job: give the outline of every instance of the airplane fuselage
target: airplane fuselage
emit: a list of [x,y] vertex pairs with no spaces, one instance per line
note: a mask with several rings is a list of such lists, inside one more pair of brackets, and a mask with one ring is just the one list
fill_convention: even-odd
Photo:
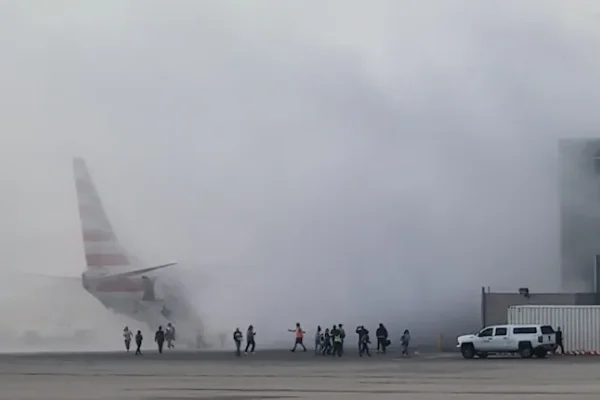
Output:
[[126,317],[146,324],[150,329],[154,330],[160,325],[165,325],[170,321],[165,315],[165,305],[163,300],[154,298],[154,280],[150,278],[127,277],[113,278],[96,278],[86,277],[84,273],[82,276],[82,285],[86,291],[96,298],[104,307]]
[[129,313],[130,309],[138,309],[141,302],[161,302],[156,298],[154,289],[155,279],[144,276],[140,277],[136,276],[130,277],[116,276],[118,277],[92,275],[84,272],[82,275],[82,285],[85,290],[97,299],[103,304],[118,312]]

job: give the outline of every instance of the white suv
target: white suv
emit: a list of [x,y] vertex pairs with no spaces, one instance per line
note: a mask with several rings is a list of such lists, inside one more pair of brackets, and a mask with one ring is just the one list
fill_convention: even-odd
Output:
[[524,358],[530,358],[534,355],[539,358],[544,358],[548,352],[554,349],[556,344],[555,331],[550,325],[497,325],[483,328],[479,333],[470,335],[458,336],[458,345],[464,358],[470,359],[477,355],[479,358],[486,358],[488,354],[509,353],[518,353]]

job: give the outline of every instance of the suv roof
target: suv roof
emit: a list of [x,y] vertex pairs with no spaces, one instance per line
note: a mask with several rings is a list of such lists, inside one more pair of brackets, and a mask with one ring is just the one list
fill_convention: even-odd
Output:
[[481,330],[491,328],[500,328],[498,327],[506,328],[521,327],[519,328],[526,327],[541,327],[552,326],[549,324],[507,324],[503,325],[492,325],[483,327]]

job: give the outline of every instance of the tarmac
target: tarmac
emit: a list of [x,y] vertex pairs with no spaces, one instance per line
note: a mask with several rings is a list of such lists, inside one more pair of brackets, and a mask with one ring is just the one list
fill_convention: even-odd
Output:
[[412,399],[462,399],[598,399],[600,392],[600,357],[555,357],[523,360],[518,358],[465,360],[457,353],[416,354],[407,359],[394,352],[383,355],[375,354],[370,358],[359,358],[354,349],[348,350],[343,358],[316,356],[312,352],[266,351],[236,358],[233,352],[203,352],[169,351],[162,354],[147,349],[141,357],[121,352],[0,354],[0,399],[15,400],[39,399],[48,400],[130,400],[172,400],[195,399],[228,400],[279,399]]

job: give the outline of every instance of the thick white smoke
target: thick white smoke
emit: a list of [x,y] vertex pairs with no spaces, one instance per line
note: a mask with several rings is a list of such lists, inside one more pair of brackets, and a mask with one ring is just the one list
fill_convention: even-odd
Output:
[[[79,275],[83,262],[70,164],[73,154],[86,158],[114,225],[127,247],[150,263],[177,259],[188,268],[197,267],[197,305],[215,332],[254,324],[265,342],[287,340],[287,329],[300,320],[305,326],[386,322],[392,331],[410,327],[416,336],[432,336],[441,330],[478,324],[479,287],[512,290],[524,285],[534,290],[556,290],[559,286],[556,154],[557,137],[594,135],[599,122],[595,108],[600,92],[597,5],[587,2],[533,1],[376,2],[328,1],[197,2],[107,1],[91,6],[68,0],[50,8],[22,0],[2,3],[0,35],[11,39],[0,44],[5,62],[0,66],[2,177],[6,184],[2,204],[4,270]],[[13,312],[22,314],[55,304],[45,298]],[[19,283],[21,297],[34,296],[27,283]],[[71,296],[57,289],[52,296]]]

